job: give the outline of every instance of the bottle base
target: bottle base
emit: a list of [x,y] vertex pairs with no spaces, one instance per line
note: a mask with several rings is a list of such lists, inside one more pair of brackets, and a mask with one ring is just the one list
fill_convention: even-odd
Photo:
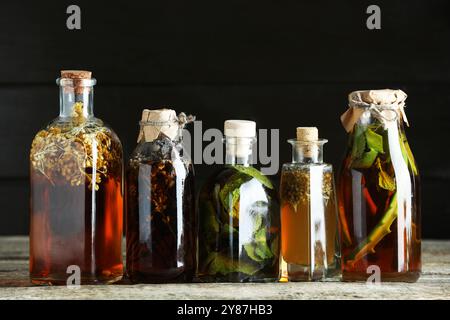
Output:
[[283,273],[282,278],[282,282],[300,282],[317,281],[321,281],[335,277],[339,274],[339,270],[335,268],[322,268],[324,267],[313,269],[308,265],[300,265],[289,263],[286,264],[286,269]]
[[[412,272],[394,272],[390,273],[382,272],[380,276],[380,282],[401,282],[412,283],[417,282],[422,272],[418,271],[414,271]],[[368,273],[360,272],[348,272],[344,271],[342,275],[342,281],[347,282],[365,282],[373,275]]]
[[166,273],[164,274],[135,272],[131,272],[127,273],[128,279],[134,284],[163,284],[168,283],[166,284],[175,283],[189,283],[193,282],[193,274],[181,274],[180,275],[178,271],[175,275],[169,275]]
[[269,276],[267,277],[254,277],[244,274],[236,273],[232,273],[227,275],[200,275],[195,278],[195,282],[202,283],[273,283],[279,281],[278,277]]

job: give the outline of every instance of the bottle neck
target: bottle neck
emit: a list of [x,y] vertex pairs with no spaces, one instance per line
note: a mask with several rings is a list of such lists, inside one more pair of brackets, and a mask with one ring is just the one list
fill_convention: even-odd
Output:
[[309,164],[323,164],[323,146],[326,140],[321,140],[313,142],[308,142],[293,140],[288,141],[292,146],[292,163]]
[[[93,101],[94,91],[92,86],[79,86],[75,88],[70,86],[66,86],[60,85],[60,117],[65,117],[82,116],[88,118],[94,116],[93,111]],[[82,108],[78,109],[80,113],[74,114],[74,112],[79,112],[73,109],[77,103],[81,105]]]
[[367,126],[371,125],[382,126],[385,128],[396,126],[396,127],[401,128],[403,127],[403,120],[402,115],[400,109],[393,109],[378,107],[380,108],[375,108],[371,109],[369,108],[365,108],[358,120],[355,124],[362,126]]
[[225,137],[226,152],[225,163],[228,165],[236,165],[251,166],[253,163],[253,148],[256,141],[255,137],[246,138],[234,137]]
[[[390,147],[389,145],[398,143],[396,141],[406,141],[406,134],[403,122],[403,119],[399,110],[393,110],[389,109],[385,110],[377,111],[366,109],[355,124],[353,129],[350,133],[349,137],[349,141],[351,148],[357,150],[365,146],[363,143],[360,147],[361,139],[358,139],[358,135],[365,134],[369,129],[370,135],[376,138],[370,140],[361,140],[366,142],[368,144],[377,144],[383,143],[383,149]],[[400,139],[390,139],[393,137],[398,137]]]

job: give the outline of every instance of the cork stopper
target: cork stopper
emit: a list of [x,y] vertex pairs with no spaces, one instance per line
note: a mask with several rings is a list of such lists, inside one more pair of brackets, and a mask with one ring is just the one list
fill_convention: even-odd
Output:
[[141,129],[138,138],[139,143],[143,138],[145,142],[149,142],[153,141],[157,139],[161,133],[168,137],[169,139],[174,140],[178,135],[180,126],[178,120],[175,110],[165,108],[161,109],[157,109],[153,110],[145,109],[142,111],[141,124]]
[[307,158],[316,158],[319,150],[317,143],[319,139],[318,135],[318,131],[317,127],[297,127],[296,132],[298,147],[302,148],[303,156]]
[[298,141],[310,142],[314,142],[318,141],[318,131],[317,127],[297,127],[296,132]]
[[246,138],[252,138],[256,136],[256,124],[254,121],[242,120],[226,120],[224,124],[224,132],[225,136],[229,137]]
[[92,79],[92,72],[84,70],[61,70],[61,76],[59,84],[64,87],[64,92],[75,92],[75,94],[81,94],[90,92],[91,88],[95,83],[95,79]]
[[61,78],[76,80],[89,79],[93,78],[92,77],[92,73],[91,71],[81,70],[61,70]]

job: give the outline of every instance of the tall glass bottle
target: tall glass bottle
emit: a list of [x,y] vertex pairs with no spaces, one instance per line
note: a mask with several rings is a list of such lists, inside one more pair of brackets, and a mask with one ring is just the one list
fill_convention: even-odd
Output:
[[178,117],[174,110],[166,109],[158,110],[144,110],[140,124],[141,128],[137,146],[133,152],[127,168],[127,274],[132,282],[139,283],[190,282],[195,272],[196,260],[196,236],[197,226],[195,212],[194,177],[193,166],[189,156],[185,151],[182,144],[182,133],[185,123],[192,121],[194,117],[186,117],[182,112]]
[[121,144],[115,133],[93,114],[93,87],[96,82],[88,71],[62,71],[57,83],[60,87],[60,115],[36,135],[32,143],[30,157],[31,201],[30,246],[30,275],[32,283],[41,284],[66,284],[67,278],[74,272],[80,271],[81,284],[104,283],[111,283],[121,279],[123,271],[121,246],[123,213],[123,192],[122,181],[123,169]]
[[293,148],[292,163],[283,164],[280,191],[281,196],[282,264],[282,280],[294,281],[317,280],[332,276],[338,273],[340,262],[340,254],[338,240],[337,215],[337,204],[335,199],[333,169],[330,164],[323,163],[323,145],[328,141],[324,139],[319,140],[317,127],[298,127],[297,132],[297,139],[289,140]]
[[406,95],[402,90],[372,90],[352,92],[349,96],[349,109],[341,118],[345,127],[350,134],[348,149],[340,173],[338,189],[340,223],[341,221],[342,259],[343,279],[348,281],[365,280],[374,272],[379,272],[382,281],[400,281],[413,282],[418,279],[421,269],[421,234],[420,211],[419,176],[415,161],[405,135],[403,121],[407,121],[404,111]]
[[259,171],[252,166],[252,156],[253,146],[256,140],[256,125],[254,121],[234,120],[227,120],[225,124],[226,165],[209,178],[201,190],[199,198],[199,259],[198,276],[202,281],[225,282],[273,281],[278,278],[279,270],[279,206],[277,194],[270,180]]

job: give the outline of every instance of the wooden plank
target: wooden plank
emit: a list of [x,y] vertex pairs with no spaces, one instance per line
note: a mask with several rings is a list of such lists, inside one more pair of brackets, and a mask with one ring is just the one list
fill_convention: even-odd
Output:
[[15,0],[0,3],[0,72],[0,83],[52,83],[59,68],[93,68],[98,78],[106,83],[167,84],[319,82],[392,81],[406,82],[450,80],[450,50],[447,0],[427,2],[422,0],[410,0],[406,5],[400,1],[377,1],[382,9],[382,30],[370,31],[366,28],[366,10],[372,1],[291,1],[276,2],[268,0],[258,1],[245,1],[233,0],[217,2],[205,1],[190,2],[138,1],[115,3],[108,1],[76,1],[82,10],[82,30],[69,32],[66,27],[66,9],[71,1],[47,1]]
[[[42,287],[30,286],[27,279],[28,275],[26,256],[28,241],[26,237],[0,237],[0,299],[159,299],[163,300],[170,299],[182,300],[187,299],[320,299],[450,299],[450,241],[423,241],[423,275],[416,284],[395,283],[384,283],[379,286],[368,286],[363,283],[341,283],[337,279],[324,282],[307,283],[239,284],[213,284],[135,285],[85,286],[76,290],[70,290],[65,287]],[[235,296],[238,289],[239,295]]]
[[268,299],[279,300],[290,300],[297,299],[301,300],[326,299],[338,300],[353,299],[393,300],[424,299],[450,299],[450,286],[448,282],[437,281],[432,283],[402,284],[383,284],[379,286],[368,286],[363,283],[346,283],[332,282],[310,283],[266,284],[182,284],[148,285],[100,286],[96,287],[86,286],[76,290],[68,289],[64,287],[47,287],[31,288],[25,287],[1,288],[0,299],[54,299],[83,300],[87,299],[148,300],[204,300],[231,300],[235,299],[250,300],[264,300]]

